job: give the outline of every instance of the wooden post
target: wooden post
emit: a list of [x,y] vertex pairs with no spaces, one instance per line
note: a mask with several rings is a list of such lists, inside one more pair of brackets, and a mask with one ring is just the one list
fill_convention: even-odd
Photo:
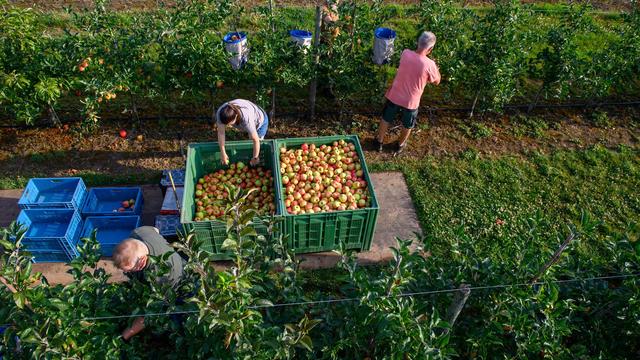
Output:
[[317,75],[316,73],[319,62],[319,50],[318,48],[320,40],[320,35],[322,20],[322,10],[319,4],[316,7],[315,28],[313,46],[313,51],[315,52],[314,67],[314,76],[312,81],[310,85],[309,94],[309,118],[312,122],[315,117],[315,110],[317,87]]
[[470,295],[469,285],[465,284],[461,284],[458,292],[454,293],[454,298],[447,312],[447,321],[452,327],[457,319],[465,304]]
[[562,253],[575,238],[576,236],[575,232],[572,231],[554,254],[550,260],[538,271],[538,273],[531,281],[532,284],[536,283],[546,272],[551,266],[558,262]]
[[458,289],[460,290],[454,293],[454,297],[451,304],[448,309],[444,320],[449,324],[449,328],[445,329],[438,329],[439,335],[444,335],[448,334],[453,327],[456,321],[466,302],[470,295],[469,285],[465,284],[461,284]]

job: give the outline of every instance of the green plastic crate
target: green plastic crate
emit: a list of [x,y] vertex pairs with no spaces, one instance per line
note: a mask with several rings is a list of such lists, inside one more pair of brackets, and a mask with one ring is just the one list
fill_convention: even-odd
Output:
[[[358,137],[354,135],[342,135],[321,137],[280,139],[275,140],[276,147],[275,158],[278,169],[276,178],[279,197],[279,208],[284,218],[285,228],[285,233],[288,237],[288,245],[297,253],[307,253],[327,251],[338,249],[341,242],[345,243],[348,249],[366,250],[370,249],[376,225],[379,208],[373,185],[371,181],[362,150]],[[293,149],[297,149],[303,144],[327,145],[340,140],[344,140],[349,143],[354,143],[362,166],[364,177],[367,182],[372,204],[369,208],[321,213],[293,215],[288,214],[284,202],[284,191],[279,167],[280,161],[280,148],[284,146]]]
[[[203,242],[203,250],[209,251],[214,254],[214,258],[219,260],[230,259],[230,254],[222,249],[222,244],[226,238],[226,224],[221,220],[193,222],[195,210],[195,187],[197,180],[206,174],[216,171],[223,167],[220,163],[220,150],[217,141],[208,143],[195,143],[189,144],[184,184],[184,193],[181,211],[181,222],[186,231],[194,229],[196,238]],[[277,170],[274,169],[274,151],[275,145],[273,140],[261,140],[260,165],[272,171],[274,182],[276,209],[276,215],[281,214],[279,195],[276,178]],[[253,141],[229,141],[224,145],[231,164],[242,160],[247,166],[253,154]],[[256,218],[253,225],[259,235],[268,236],[266,226],[261,223],[260,218]],[[281,222],[274,231],[282,231],[283,226]]]

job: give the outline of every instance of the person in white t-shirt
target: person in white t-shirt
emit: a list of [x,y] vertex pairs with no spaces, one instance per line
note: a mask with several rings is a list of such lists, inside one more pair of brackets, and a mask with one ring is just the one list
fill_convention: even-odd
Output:
[[221,153],[221,164],[227,165],[229,160],[225,150],[225,130],[227,126],[232,126],[248,133],[250,138],[253,142],[253,156],[250,161],[251,166],[259,163],[260,145],[260,140],[263,140],[266,135],[268,128],[268,117],[266,113],[262,108],[248,100],[240,99],[235,99],[223,104],[218,110],[216,114],[217,135]]

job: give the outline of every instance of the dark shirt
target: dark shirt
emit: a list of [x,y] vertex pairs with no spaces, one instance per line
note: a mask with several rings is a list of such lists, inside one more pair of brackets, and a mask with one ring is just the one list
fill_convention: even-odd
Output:
[[[170,282],[174,286],[176,286],[184,275],[184,271],[185,261],[169,244],[166,239],[157,232],[154,227],[148,226],[144,226],[135,229],[130,233],[130,238],[136,239],[142,241],[147,247],[151,256],[160,256],[168,252],[172,253],[170,257],[166,260],[170,268],[169,273],[156,280],[160,283]],[[128,276],[132,278],[135,277],[142,281],[145,281],[145,271],[148,267],[140,271],[127,273]]]

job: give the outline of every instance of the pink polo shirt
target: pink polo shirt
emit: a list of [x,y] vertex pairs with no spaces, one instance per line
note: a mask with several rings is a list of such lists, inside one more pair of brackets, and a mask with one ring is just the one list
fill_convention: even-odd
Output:
[[425,56],[422,56],[411,50],[405,49],[401,55],[400,62],[397,72],[392,85],[387,92],[385,97],[395,104],[411,110],[418,109],[422,94],[427,83],[431,83],[440,84],[441,76],[438,68],[434,61]]

